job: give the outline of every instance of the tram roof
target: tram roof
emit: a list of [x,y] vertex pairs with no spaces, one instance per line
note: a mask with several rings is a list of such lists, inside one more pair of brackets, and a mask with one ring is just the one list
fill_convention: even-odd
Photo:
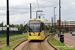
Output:
[[28,22],[32,20],[40,20],[41,22],[45,22],[40,19],[30,19]]

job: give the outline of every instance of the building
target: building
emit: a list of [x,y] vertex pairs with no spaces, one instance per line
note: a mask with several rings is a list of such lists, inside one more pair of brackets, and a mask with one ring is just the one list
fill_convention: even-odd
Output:
[[[66,29],[64,28],[68,27],[70,31],[73,30],[75,30],[75,21],[68,21],[64,20],[66,21],[61,21],[61,29]],[[45,25],[49,25],[52,26],[52,22],[45,22]],[[57,20],[56,25],[59,25],[59,20]],[[54,24],[54,23],[53,22],[53,24]]]
[[[10,26],[9,31],[18,31],[18,28],[13,27],[15,28],[11,27]],[[7,30],[7,27],[0,27],[0,31],[5,30]]]
[[[47,27],[48,25],[52,26],[52,22],[46,22],[44,23]],[[54,24],[54,23],[53,22],[53,24]],[[57,23],[56,22],[56,24],[57,24]]]
[[52,23],[50,22],[46,22],[44,23],[47,27],[48,25],[52,26]]
[[[75,30],[75,21],[68,21],[64,20],[66,21],[61,21],[61,29],[65,29],[67,26],[69,29],[70,30]],[[57,20],[57,25],[59,25],[59,20]]]

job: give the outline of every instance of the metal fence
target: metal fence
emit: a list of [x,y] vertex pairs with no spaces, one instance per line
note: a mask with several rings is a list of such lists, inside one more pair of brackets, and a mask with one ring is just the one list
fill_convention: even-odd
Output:
[[[22,34],[22,31],[9,31],[9,36],[17,35]],[[6,37],[7,35],[7,31],[0,31],[0,38]]]

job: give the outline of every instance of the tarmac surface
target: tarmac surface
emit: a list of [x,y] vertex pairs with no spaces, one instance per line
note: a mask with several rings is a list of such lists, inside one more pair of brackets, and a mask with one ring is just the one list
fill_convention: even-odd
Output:
[[[72,34],[64,34],[64,43],[71,46],[75,47],[75,36],[72,36]],[[54,36],[55,39],[60,41],[60,37],[58,37]]]

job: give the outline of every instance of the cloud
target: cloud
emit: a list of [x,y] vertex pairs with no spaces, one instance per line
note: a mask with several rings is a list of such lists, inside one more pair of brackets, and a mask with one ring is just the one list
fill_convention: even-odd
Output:
[[27,22],[29,18],[29,14],[14,14],[16,15],[11,15],[10,18],[10,24],[15,23],[16,24],[20,24],[24,22],[25,20]]
[[0,0],[0,7],[6,7],[6,0]]
[[0,23],[2,23],[2,20],[5,25],[6,21],[6,16],[0,15]]
[[[37,11],[38,9],[37,3],[36,0],[9,0],[9,8],[10,12],[9,10],[10,14],[10,24],[14,23],[12,24],[19,24],[24,22],[22,21],[26,21],[26,23],[29,19],[30,15],[30,2],[32,5],[32,14],[32,18],[36,18],[36,12],[33,12],[33,11]],[[42,10],[43,10],[42,14],[46,14],[43,16],[45,16],[45,20],[46,19],[50,21],[51,21],[51,17],[54,17],[54,13],[53,15],[54,11],[54,6],[58,8],[55,9],[55,14],[57,14],[56,17],[56,19],[59,19],[59,0],[38,0],[39,6],[41,11]],[[75,16],[75,14],[73,13],[75,13],[74,9],[75,11],[75,0],[61,0],[61,16],[62,20],[75,20],[74,16]],[[6,0],[0,0],[0,19],[1,23],[3,20],[5,24],[6,22]],[[44,20],[42,15],[41,18],[43,20]],[[37,13],[40,14],[40,12]]]
[[14,9],[10,10],[10,15],[19,14],[24,14],[29,13],[29,10],[19,9],[21,10],[17,9]]
[[0,10],[0,15],[5,15],[6,13],[6,11],[4,10]]

